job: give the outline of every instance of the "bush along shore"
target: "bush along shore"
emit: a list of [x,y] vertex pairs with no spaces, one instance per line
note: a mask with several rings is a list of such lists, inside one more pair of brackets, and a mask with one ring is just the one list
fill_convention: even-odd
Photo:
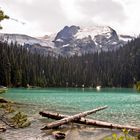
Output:
[[9,128],[22,128],[26,127],[30,125],[30,122],[28,120],[27,115],[24,114],[24,113],[17,111],[17,109],[15,103],[12,102],[5,99],[1,97],[0,98],[0,132],[4,132],[5,131]]

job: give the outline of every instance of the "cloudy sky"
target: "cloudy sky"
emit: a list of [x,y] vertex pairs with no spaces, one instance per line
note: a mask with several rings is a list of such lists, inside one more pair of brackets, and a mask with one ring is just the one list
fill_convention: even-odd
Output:
[[0,5],[1,9],[5,11],[5,13],[11,17],[19,21],[19,22],[12,20],[8,20],[2,21],[3,30],[0,32],[15,33],[19,33],[26,34],[34,36],[41,36],[45,34],[56,32],[62,29],[66,25],[92,26],[95,25],[105,25],[110,26],[115,29],[118,33],[136,35],[140,33],[140,27],[139,29],[140,21],[140,15],[139,17],[140,10],[139,5],[140,7],[140,0],[0,0]]

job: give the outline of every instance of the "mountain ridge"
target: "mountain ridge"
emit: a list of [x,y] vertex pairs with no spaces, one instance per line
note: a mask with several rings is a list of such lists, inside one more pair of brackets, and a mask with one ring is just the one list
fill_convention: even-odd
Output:
[[61,30],[57,33],[50,35],[46,35],[43,37],[37,38],[22,34],[10,34],[0,33],[0,41],[7,41],[8,43],[13,42],[17,42],[17,43],[26,47],[32,51],[36,51],[35,50],[44,55],[48,55],[49,54],[55,56],[61,55],[62,56],[71,56],[76,55],[74,54],[81,55],[87,53],[93,53],[99,51],[104,51],[115,50],[122,46],[126,44],[128,40],[135,38],[128,35],[120,35],[112,28],[108,26],[98,26],[82,27],[73,25],[71,26],[66,26]]

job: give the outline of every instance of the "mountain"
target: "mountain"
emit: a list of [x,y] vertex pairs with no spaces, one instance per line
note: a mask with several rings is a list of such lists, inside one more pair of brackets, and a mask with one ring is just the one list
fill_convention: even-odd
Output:
[[59,48],[60,53],[64,55],[72,55],[76,54],[80,55],[84,53],[95,53],[93,52],[104,50],[102,51],[115,50],[126,43],[127,41],[132,39],[133,37],[122,35],[121,36],[117,34],[115,30],[110,27],[106,26],[94,26],[88,27],[70,26],[71,27],[66,26],[59,32],[58,32],[54,40],[55,47]]
[[49,41],[46,41],[44,38],[43,40],[38,38],[27,36],[29,35],[17,34],[10,34],[0,33],[0,41],[4,42],[5,41],[9,43],[13,42],[13,43],[17,42],[15,43],[22,45],[26,48],[30,50],[32,52],[37,51],[39,53],[46,55],[51,54],[49,55],[54,55],[58,54],[56,53],[54,48],[49,43]]
[[0,40],[11,42],[12,41],[13,42],[17,42],[22,45],[27,44],[33,45],[34,44],[40,44],[42,46],[48,46],[47,42],[43,41],[42,41],[39,39],[33,37],[27,36],[29,35],[15,34],[5,34],[1,33],[0,36]]
[[133,39],[133,37],[126,35],[118,35],[116,31],[110,27],[108,26],[96,26],[84,27],[76,26],[72,25],[74,26],[65,26],[62,30],[55,34],[49,35],[51,36],[46,35],[43,37],[36,38],[25,35],[17,34],[0,34],[0,39],[1,41],[16,42],[31,50],[32,52],[36,51],[42,54],[47,55],[49,54],[55,56],[61,55],[64,56],[71,56],[77,54],[77,55],[81,55],[87,53],[91,53],[103,51],[115,50],[119,48],[121,46],[127,43],[127,41]]

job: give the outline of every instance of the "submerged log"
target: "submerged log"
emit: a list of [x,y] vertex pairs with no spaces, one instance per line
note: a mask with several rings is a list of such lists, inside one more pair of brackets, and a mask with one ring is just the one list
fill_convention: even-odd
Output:
[[[108,128],[115,129],[125,129],[137,132],[140,132],[140,128],[132,126],[121,125],[113,123],[106,122],[92,119],[81,118],[80,120],[75,120],[72,122],[76,123],[90,125],[95,126]],[[69,117],[68,115],[58,114],[60,113],[45,112],[39,112],[39,114],[43,116],[44,117],[45,117],[58,120]]]
[[107,106],[103,106],[105,107],[100,107],[95,109],[83,112],[77,114],[72,116],[69,116],[60,120],[47,124],[43,129],[51,129],[56,128],[64,124],[74,121],[81,119],[81,117],[84,117],[93,113],[97,113],[96,112],[107,108]]

